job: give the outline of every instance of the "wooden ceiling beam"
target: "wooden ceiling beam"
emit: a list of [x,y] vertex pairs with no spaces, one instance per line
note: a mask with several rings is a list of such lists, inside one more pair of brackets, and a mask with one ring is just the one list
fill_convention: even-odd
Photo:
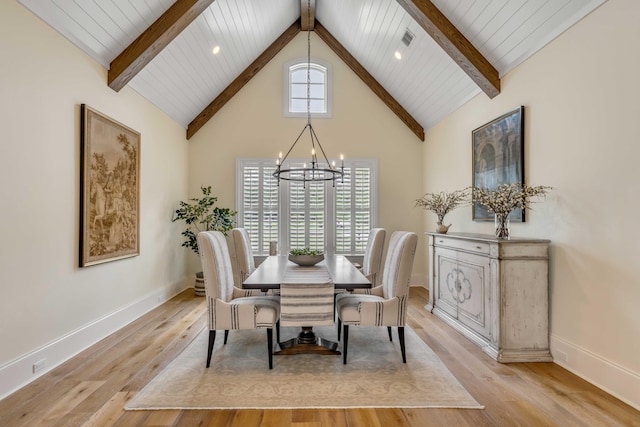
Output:
[[301,31],[313,31],[315,23],[315,12],[316,0],[300,0],[301,20]]
[[500,94],[500,82],[499,73],[491,64],[436,7],[430,0],[396,0],[405,10],[464,71],[491,99]]
[[143,69],[146,65],[207,8],[216,0],[177,0],[174,4],[121,53],[111,62],[108,74],[108,86],[116,91],[120,90]]
[[255,60],[232,82],[198,115],[192,120],[187,129],[187,139],[189,139],[210,119],[245,85],[300,32],[301,24],[299,19],[288,28]]
[[398,117],[402,120],[405,124],[421,141],[425,140],[424,128],[404,109],[360,63],[344,48],[322,24],[316,18],[315,23],[315,32],[341,59]]

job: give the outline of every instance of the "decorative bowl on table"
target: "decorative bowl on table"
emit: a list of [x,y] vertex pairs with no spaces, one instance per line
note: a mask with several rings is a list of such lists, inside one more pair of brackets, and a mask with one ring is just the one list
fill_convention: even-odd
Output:
[[289,254],[288,259],[292,262],[300,266],[312,266],[318,263],[324,259],[324,254],[319,251],[307,249],[306,247],[305,249],[301,249],[291,250]]

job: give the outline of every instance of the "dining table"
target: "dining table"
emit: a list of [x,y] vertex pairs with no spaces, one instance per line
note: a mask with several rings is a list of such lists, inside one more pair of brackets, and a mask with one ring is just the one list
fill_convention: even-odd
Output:
[[[244,289],[258,289],[264,291],[280,289],[283,279],[288,272],[295,271],[306,271],[289,260],[287,255],[274,255],[266,258],[242,283]],[[356,266],[343,255],[331,255],[325,254],[324,259],[317,264],[320,267],[326,267],[335,289],[349,291],[356,289],[362,289],[371,288],[371,282]],[[341,354],[337,349],[338,344],[316,334],[313,330],[313,324],[301,326],[301,330],[297,337],[279,343],[280,350],[273,353],[275,355],[287,355],[311,353],[335,355]]]

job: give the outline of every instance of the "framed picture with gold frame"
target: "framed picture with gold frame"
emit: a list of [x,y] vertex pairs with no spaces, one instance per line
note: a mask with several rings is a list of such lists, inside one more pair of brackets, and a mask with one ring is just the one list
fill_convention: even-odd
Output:
[[[524,184],[524,106],[520,107],[503,115],[472,131],[473,156],[472,186],[481,188],[494,189],[500,185],[517,183]],[[494,220],[495,215],[482,205],[474,203],[472,207],[472,219],[476,221],[485,221]],[[515,222],[525,222],[525,212],[521,209],[516,209],[510,213],[510,221]]]
[[83,104],[81,104],[81,138],[80,223],[80,267],[83,267],[140,255],[140,133]]

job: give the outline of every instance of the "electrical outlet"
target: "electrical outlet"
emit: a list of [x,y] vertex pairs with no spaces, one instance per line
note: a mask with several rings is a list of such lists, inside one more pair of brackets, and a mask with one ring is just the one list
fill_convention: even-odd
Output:
[[557,359],[558,359],[563,362],[568,363],[568,355],[566,352],[559,350],[556,351],[557,355]]
[[32,369],[33,369],[33,373],[36,373],[44,369],[46,365],[46,359],[42,359],[33,364]]

